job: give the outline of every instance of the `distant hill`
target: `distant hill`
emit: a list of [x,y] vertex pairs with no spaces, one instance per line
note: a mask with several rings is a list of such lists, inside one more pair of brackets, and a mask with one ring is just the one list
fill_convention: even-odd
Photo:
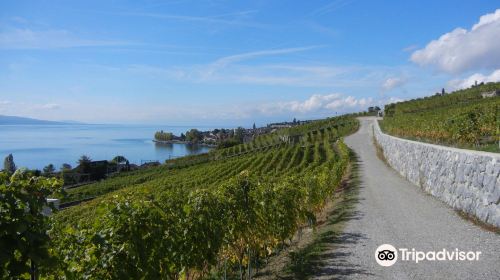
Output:
[[61,122],[42,120],[35,119],[23,117],[11,116],[0,115],[0,125],[60,125],[71,124],[68,122]]

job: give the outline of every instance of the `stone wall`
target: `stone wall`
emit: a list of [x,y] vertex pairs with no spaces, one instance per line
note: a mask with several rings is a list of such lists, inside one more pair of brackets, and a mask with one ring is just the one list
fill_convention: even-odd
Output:
[[405,178],[454,208],[477,217],[482,221],[500,228],[500,154],[452,148],[407,140],[395,137],[382,133],[376,120],[374,126],[374,134],[377,141],[382,148],[385,157],[389,165],[401,174]]

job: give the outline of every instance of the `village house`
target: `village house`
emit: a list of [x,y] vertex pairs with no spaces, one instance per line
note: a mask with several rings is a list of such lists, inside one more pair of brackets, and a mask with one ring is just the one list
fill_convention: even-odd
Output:
[[495,91],[483,92],[481,94],[482,98],[487,98],[491,97],[500,96],[500,90],[493,90]]

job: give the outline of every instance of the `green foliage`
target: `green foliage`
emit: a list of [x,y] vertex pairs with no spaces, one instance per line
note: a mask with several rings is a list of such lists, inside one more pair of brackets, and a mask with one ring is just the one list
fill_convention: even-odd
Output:
[[60,170],[63,171],[67,171],[72,169],[72,166],[70,164],[64,163],[63,165],[62,163]]
[[52,176],[55,171],[55,168],[53,164],[49,164],[43,168],[43,175],[47,177],[48,177]]
[[164,132],[163,130],[161,131],[157,131],[154,136],[155,140],[162,141],[169,141],[173,140],[174,136],[173,134],[169,132]]
[[4,171],[8,173],[9,174],[13,174],[16,170],[16,166],[14,162],[13,156],[14,155],[10,154],[4,159]]
[[239,127],[235,130],[234,134],[234,138],[241,143],[243,142],[243,140],[245,133],[245,129],[243,127]]
[[482,98],[481,93],[500,89],[500,83],[490,83],[485,85],[475,87],[440,96],[434,96],[387,105],[385,109],[385,116],[381,124],[382,129],[388,133],[396,136],[440,144],[477,149],[490,145],[496,145],[500,139],[498,131],[500,126],[498,119],[500,112],[500,97]]
[[30,270],[29,259],[41,267],[49,268],[53,264],[48,252],[49,242],[47,231],[49,229],[48,218],[42,214],[43,207],[51,207],[46,200],[48,196],[60,190],[61,182],[54,178],[33,177],[23,169],[18,170],[10,177],[4,173],[0,173],[0,246],[1,250],[0,259],[0,277],[3,279],[10,279],[27,278]]
[[92,159],[89,157],[85,155],[82,155],[78,161],[79,167],[78,165],[79,172],[84,173],[90,173],[91,171],[91,165]]
[[196,143],[202,140],[202,135],[200,131],[196,129],[192,129],[186,132],[186,141],[189,141],[193,143]]
[[[347,116],[327,119],[318,121],[288,129],[283,129],[271,134],[260,135],[250,143],[236,145],[231,147],[213,150],[209,153],[194,155],[168,160],[165,165],[126,173],[95,183],[72,189],[67,190],[67,196],[61,198],[63,202],[75,201],[98,196],[116,190],[149,182],[168,182],[191,187],[197,182],[221,183],[249,167],[242,163],[262,159],[261,154],[274,155],[281,155],[263,167],[269,172],[283,171],[291,162],[290,154],[282,155],[285,151],[291,153],[290,146],[313,141],[311,131],[327,131],[321,136],[328,141],[333,142],[340,136],[349,134],[357,130],[359,124],[354,118]],[[302,142],[294,143],[285,143],[279,138],[284,135],[299,135]],[[301,154],[292,158],[294,160],[302,160]],[[260,173],[260,166],[258,170],[253,169],[249,171]],[[295,172],[298,170],[288,170],[287,172]],[[296,149],[296,153],[302,152]],[[256,164],[251,168],[257,168]]]
[[227,148],[241,144],[243,142],[236,140],[238,139],[231,138],[230,139],[224,140],[218,143],[220,144],[217,145],[217,149],[222,149]]
[[123,156],[119,155],[120,156],[115,156],[111,161],[112,163],[119,164],[124,164],[129,161]]
[[[202,279],[214,275],[222,275],[226,266],[229,274],[235,276],[240,268],[247,267],[252,261],[264,259],[277,250],[301,227],[314,224],[314,214],[322,208],[326,200],[336,189],[348,164],[348,150],[339,137],[356,130],[358,123],[351,118],[335,118],[256,138],[252,143],[219,150],[199,157],[205,161],[188,164],[198,157],[176,161],[173,166],[167,165],[127,173],[84,188],[90,194],[116,191],[99,197],[88,203],[65,210],[53,216],[53,224],[49,232],[51,239],[51,255],[59,261],[57,267],[44,273],[59,278],[78,279],[82,278],[107,279],[125,278],[160,279]],[[299,143],[285,143],[280,140],[280,136],[291,133],[309,135],[309,140],[302,139]]]

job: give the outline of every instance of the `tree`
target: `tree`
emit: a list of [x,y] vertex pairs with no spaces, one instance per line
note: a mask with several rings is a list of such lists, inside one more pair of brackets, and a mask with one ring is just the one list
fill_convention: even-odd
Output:
[[192,129],[187,132],[186,133],[186,140],[192,142],[192,143],[196,143],[202,140],[202,135],[200,131],[196,129]]
[[389,104],[385,105],[384,111],[384,115],[387,117],[391,117],[395,114],[396,108],[396,104],[394,103]]
[[82,165],[81,164],[89,163],[93,160],[91,158],[85,155],[82,155],[78,161],[78,164]]
[[92,161],[91,158],[85,155],[82,155],[78,161],[79,167],[81,173],[90,173],[91,166],[90,165]]
[[35,264],[38,266],[50,267],[53,263],[48,251],[49,237],[47,233],[50,227],[47,217],[42,214],[44,208],[49,207],[55,210],[47,201],[48,196],[61,190],[61,181],[55,178],[34,177],[23,169],[19,169],[10,177],[4,173],[0,173],[0,213],[0,248],[2,248],[2,254],[0,254],[0,278],[5,279],[18,279],[35,269]]
[[14,162],[13,156],[14,155],[10,154],[4,159],[4,170],[9,174],[13,174],[16,170],[16,166]]
[[55,171],[55,168],[53,164],[50,164],[46,166],[43,169],[43,175],[47,177],[51,176]]
[[444,88],[442,88],[442,90],[441,95],[445,95],[446,93]]
[[67,163],[63,163],[61,166],[60,170],[63,171],[68,171],[72,169],[72,166],[71,165]]
[[245,134],[245,129],[241,127],[239,127],[235,130],[234,134],[234,138],[241,143],[242,141],[243,143],[243,139]]
[[163,130],[155,133],[155,140],[162,141],[169,141],[173,140],[174,136],[173,134],[169,132],[164,132]]
[[70,164],[64,163],[60,168],[60,177],[63,181],[64,183],[62,184],[67,185],[77,183],[76,179],[75,178],[75,174],[72,170],[72,166]]
[[114,157],[111,162],[118,164],[124,164],[129,161],[123,156],[119,155],[119,156]]

